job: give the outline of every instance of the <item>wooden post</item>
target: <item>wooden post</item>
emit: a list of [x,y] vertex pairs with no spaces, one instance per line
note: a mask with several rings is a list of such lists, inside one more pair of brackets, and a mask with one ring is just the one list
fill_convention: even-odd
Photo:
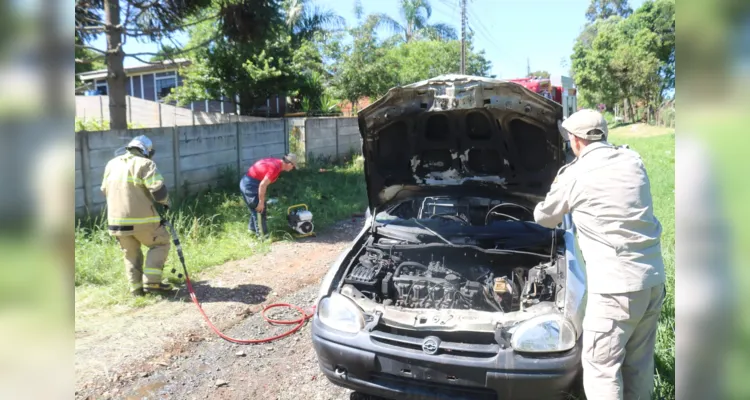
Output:
[[159,123],[159,127],[162,127],[162,111],[161,107],[162,105],[160,101],[159,103],[157,99],[157,106]]
[[131,96],[127,96],[128,117],[128,121],[131,125],[133,123],[132,118],[132,111]]

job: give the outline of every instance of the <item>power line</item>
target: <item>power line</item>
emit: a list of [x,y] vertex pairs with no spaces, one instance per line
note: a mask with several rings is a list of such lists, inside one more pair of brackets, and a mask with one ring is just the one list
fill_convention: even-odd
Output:
[[470,16],[471,16],[473,21],[476,21],[477,25],[475,26],[477,27],[476,32],[478,33],[494,46],[498,51],[502,53],[503,51],[492,38],[492,34],[490,32],[482,22],[480,18],[470,9],[468,11]]

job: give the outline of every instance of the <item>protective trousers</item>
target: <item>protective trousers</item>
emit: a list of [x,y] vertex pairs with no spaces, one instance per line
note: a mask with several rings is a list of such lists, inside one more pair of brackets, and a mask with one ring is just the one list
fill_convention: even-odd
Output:
[[[124,254],[126,275],[130,283],[131,291],[142,288],[144,283],[149,284],[156,284],[161,283],[162,279],[163,268],[168,256],[170,248],[170,237],[164,226],[160,226],[152,231],[136,232],[132,235],[124,236],[116,236]],[[148,249],[144,268],[144,258],[141,250],[141,246],[146,246]]]
[[666,292],[664,284],[655,287],[635,292],[616,294],[599,294],[589,293],[583,325],[583,352],[582,357],[584,390],[587,398],[599,400],[650,400],[654,381],[654,352],[658,322]]

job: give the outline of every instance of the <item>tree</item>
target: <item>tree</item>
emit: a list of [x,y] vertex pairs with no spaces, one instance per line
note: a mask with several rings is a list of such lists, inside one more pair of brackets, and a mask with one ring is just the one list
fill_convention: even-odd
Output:
[[[112,129],[126,129],[126,76],[124,70],[124,57],[133,57],[144,63],[149,63],[140,57],[157,55],[157,53],[148,53],[126,54],[123,50],[123,44],[128,37],[134,40],[149,40],[161,43],[167,40],[172,40],[175,33],[186,29],[189,25],[184,23],[184,19],[197,14],[209,7],[216,12],[208,14],[201,14],[205,21],[210,21],[217,26],[217,35],[195,45],[203,48],[219,37],[238,42],[246,42],[263,40],[268,32],[268,24],[272,23],[278,8],[276,0],[185,0],[177,1],[121,0],[76,0],[75,6],[76,26],[76,37],[81,39],[76,48],[89,50],[98,53],[97,58],[105,61],[108,70],[109,106]],[[106,36],[107,45],[105,50],[95,48],[85,45],[92,39],[102,34]],[[90,59],[76,59],[76,63],[85,63],[94,61]],[[183,48],[182,52],[191,51]]]
[[[458,73],[460,69],[460,59],[461,45],[460,41],[418,40],[403,42],[390,39],[379,41],[376,34],[376,28],[380,22],[378,15],[371,15],[357,27],[351,30],[352,44],[346,47],[339,41],[332,43],[328,52],[338,60],[329,67],[333,78],[333,95],[347,100],[356,106],[358,100],[364,97],[376,98],[382,96],[391,88],[412,83],[445,74]],[[469,38],[467,49],[467,74],[490,77],[491,62],[486,59],[483,51],[474,52]]]
[[634,103],[639,103],[646,106],[646,116],[650,119],[653,115],[654,111],[663,101],[666,92],[674,88],[675,64],[675,0],[647,0],[640,8],[633,13],[618,12],[629,16],[611,15],[606,13],[619,7],[622,12],[622,4],[596,2],[598,7],[605,7],[601,18],[596,18],[593,23],[588,24],[576,42],[571,60],[579,92],[579,104],[586,106],[602,103],[611,106],[622,103],[628,120],[633,121],[635,116]]
[[592,0],[586,12],[585,16],[589,23],[593,23],[599,19],[607,19],[612,16],[619,16],[626,19],[633,11],[629,4],[628,0]]
[[161,46],[157,53],[150,58],[149,62],[172,60],[179,54],[182,52],[179,47],[166,44]]
[[[460,57],[461,45],[460,41],[455,40],[450,42],[436,41],[413,41],[388,50],[387,59],[389,63],[397,66],[398,81],[390,86],[409,84],[444,74],[458,73],[460,69]],[[484,52],[474,53],[469,45],[467,49],[467,65],[466,71],[468,75],[494,77],[490,75],[491,62],[484,58]]]
[[544,70],[539,70],[529,73],[527,77],[540,77],[545,79],[549,79],[550,78],[550,74],[548,71]]
[[613,17],[606,20],[598,20],[590,25],[590,31],[597,32],[589,41],[581,37],[575,42],[571,59],[571,64],[578,89],[578,99],[580,106],[590,107],[600,103],[611,105],[620,101],[619,90],[608,68],[608,64],[616,43],[612,43],[603,32],[608,32],[616,29],[616,25],[622,20],[618,17]]
[[455,40],[457,37],[455,29],[449,25],[443,23],[429,24],[428,21],[432,14],[432,9],[428,0],[401,0],[399,11],[401,16],[401,21],[398,21],[386,14],[381,13],[374,15],[379,26],[385,26],[389,28],[406,43],[416,39],[445,40]]
[[[189,29],[190,39],[188,46],[218,35],[209,47],[199,47],[187,56],[193,62],[184,71],[183,85],[177,88],[171,98],[182,104],[195,100],[226,97],[234,102],[236,97],[242,113],[249,113],[256,107],[264,104],[269,96],[286,93],[299,96],[319,97],[323,89],[319,85],[325,72],[322,66],[320,52],[316,43],[328,28],[336,29],[343,24],[341,18],[329,11],[309,6],[306,1],[284,1],[268,30],[265,41],[241,42],[222,37],[218,27],[208,21],[196,24]],[[201,20],[199,15],[193,19]]]
[[391,47],[391,43],[379,43],[375,31],[380,22],[377,16],[371,15],[359,26],[350,30],[353,44],[345,46],[338,45],[338,61],[329,67],[333,75],[332,90],[334,96],[348,100],[354,108],[361,97],[377,97],[387,92],[398,80],[397,66],[389,61],[387,57],[388,51]]
[[649,36],[650,41],[643,45],[660,61],[659,74],[662,78],[661,85],[658,91],[658,98],[653,100],[660,104],[665,92],[675,88],[675,57],[676,39],[675,0],[659,0],[653,1],[649,0],[644,3],[632,16],[628,18],[623,28],[629,37],[635,37],[641,32],[645,30],[652,32],[654,36]]
[[[78,75],[83,73],[106,68],[105,64],[99,59],[97,59],[97,54],[91,50],[84,48],[76,47],[74,51],[75,57],[77,59],[83,59],[94,60],[86,63],[75,63],[75,80],[76,88],[82,84]],[[80,38],[76,37],[75,39],[75,43],[80,45],[82,43]]]
[[612,17],[605,20],[597,20],[594,24],[596,35],[589,45],[579,40],[574,47],[574,53],[571,57],[582,104],[590,106],[597,103],[603,103],[611,106],[623,101],[629,121],[634,119],[633,103],[637,100],[642,100],[651,106],[656,100],[656,94],[660,92],[660,86],[664,78],[660,72],[661,64],[654,45],[658,40],[658,35],[645,25],[636,26],[629,18]]

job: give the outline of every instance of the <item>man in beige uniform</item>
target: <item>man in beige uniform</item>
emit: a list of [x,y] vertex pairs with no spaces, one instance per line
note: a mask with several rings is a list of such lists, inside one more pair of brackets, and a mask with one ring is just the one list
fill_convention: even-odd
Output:
[[[150,139],[145,136],[138,136],[127,145],[125,154],[110,160],[106,166],[101,189],[106,198],[107,204],[108,229],[110,234],[116,237],[124,253],[126,273],[130,283],[130,290],[133,295],[140,296],[147,292],[169,294],[173,288],[169,283],[162,283],[162,273],[170,247],[169,234],[161,223],[161,219],[154,207],[154,202],[160,203],[168,207],[169,203],[168,190],[155,162],[151,160],[154,150]],[[141,245],[149,248],[144,268],[144,263]]]
[[606,121],[601,114],[593,110],[582,110],[573,114],[561,124],[561,133],[570,143],[576,159],[560,169],[545,200],[536,206],[534,216],[537,223],[550,228],[558,225],[569,212],[577,229],[578,242],[586,264],[588,297],[583,326],[583,352],[582,356],[584,388],[588,398],[593,400],[626,399],[650,400],[653,389],[654,353],[657,325],[665,293],[665,275],[660,243],[661,225],[654,215],[649,180],[642,160],[638,154],[625,146],[615,147],[606,141],[608,131]]

